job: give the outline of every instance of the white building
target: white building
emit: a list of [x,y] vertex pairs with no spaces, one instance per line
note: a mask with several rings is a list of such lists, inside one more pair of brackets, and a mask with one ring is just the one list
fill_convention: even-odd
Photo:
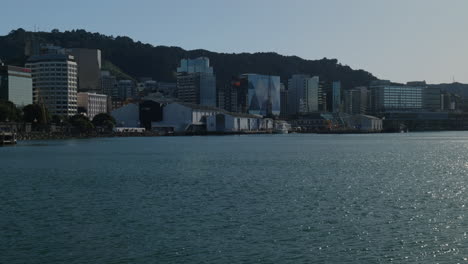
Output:
[[36,55],[29,58],[26,64],[26,67],[31,69],[33,86],[33,101],[36,103],[44,103],[51,115],[71,116],[77,114],[77,64],[75,61],[73,56],[60,54],[46,54],[44,55]]
[[173,128],[173,132],[185,132],[205,130],[207,117],[215,115],[220,113],[224,113],[225,111],[221,109],[214,107],[205,106],[179,102],[175,102],[169,104],[164,107],[163,112],[163,121],[159,122],[152,122],[152,128],[165,128],[169,127]]
[[92,93],[88,93],[82,92],[84,93],[78,93],[77,96],[77,101],[78,107],[82,107],[86,110],[88,118],[91,120],[98,114],[107,112],[107,95],[101,94]]
[[352,120],[350,125],[357,129],[361,131],[368,132],[381,132],[383,129],[383,120],[374,116],[364,115],[360,114],[362,115],[356,115],[352,116],[351,120]]
[[289,114],[306,113],[318,112],[319,108],[319,76],[311,77],[308,75],[296,74],[291,77],[288,81],[288,110]]

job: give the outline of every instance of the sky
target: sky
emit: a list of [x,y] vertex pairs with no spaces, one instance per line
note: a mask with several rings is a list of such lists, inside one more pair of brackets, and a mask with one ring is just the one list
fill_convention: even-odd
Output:
[[0,5],[0,35],[5,35],[13,29],[22,28],[33,31],[36,27],[39,31],[83,29],[112,36],[128,36],[135,40],[154,45],[177,46],[187,49],[206,49],[211,51],[231,53],[250,52],[275,52],[285,55],[295,55],[306,59],[337,58],[341,64],[371,72],[378,78],[401,82],[425,80],[429,83],[468,82],[468,0],[268,0],[82,0],[78,1],[62,0],[23,0],[20,4],[16,1],[6,1]]

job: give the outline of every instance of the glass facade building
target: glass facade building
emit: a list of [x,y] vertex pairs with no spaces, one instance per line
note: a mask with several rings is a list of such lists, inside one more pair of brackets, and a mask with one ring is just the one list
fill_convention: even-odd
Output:
[[333,107],[332,112],[340,112],[341,110],[341,82],[337,81],[336,81],[332,83],[332,109]]
[[273,76],[254,74],[245,74],[241,76],[247,79],[248,83],[248,112],[251,114],[256,114],[264,116],[275,115],[279,115],[281,110],[280,101],[280,76]]
[[28,69],[19,67],[11,66],[0,66],[0,99],[1,99],[13,102],[16,105],[20,107],[25,105],[32,104],[33,100],[33,96],[31,71]]

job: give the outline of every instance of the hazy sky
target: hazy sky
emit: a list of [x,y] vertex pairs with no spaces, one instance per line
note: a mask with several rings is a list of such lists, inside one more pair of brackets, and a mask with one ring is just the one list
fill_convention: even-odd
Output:
[[186,49],[200,48],[220,52],[246,52],[273,51],[286,55],[296,55],[307,59],[336,58],[343,64],[359,69],[365,69],[380,78],[401,82],[416,80],[425,80],[431,83],[458,81],[468,83],[468,0],[279,0],[114,0],[82,0],[78,1],[60,0],[25,0],[21,1],[6,1],[1,4],[0,35],[6,34],[11,30],[21,27],[27,30],[34,30],[34,24],[43,32],[56,28],[62,31],[80,28],[109,35],[124,35],[143,42],[156,45],[179,46]]

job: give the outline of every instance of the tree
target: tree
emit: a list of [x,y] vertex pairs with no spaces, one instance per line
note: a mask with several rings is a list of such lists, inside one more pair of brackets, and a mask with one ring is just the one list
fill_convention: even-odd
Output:
[[94,126],[91,122],[87,117],[83,115],[78,114],[71,117],[70,117],[69,121],[72,126],[81,133],[91,132],[94,128]]
[[23,120],[26,122],[41,124],[47,124],[50,119],[50,115],[46,108],[44,106],[37,104],[32,104],[25,106],[23,109]]
[[21,111],[16,108],[16,107],[13,102],[8,101],[0,100],[0,122],[9,121],[20,121],[21,117]]
[[95,127],[101,127],[108,130],[112,130],[115,126],[116,122],[114,118],[110,115],[106,113],[100,113],[93,118],[92,123],[93,123]]

